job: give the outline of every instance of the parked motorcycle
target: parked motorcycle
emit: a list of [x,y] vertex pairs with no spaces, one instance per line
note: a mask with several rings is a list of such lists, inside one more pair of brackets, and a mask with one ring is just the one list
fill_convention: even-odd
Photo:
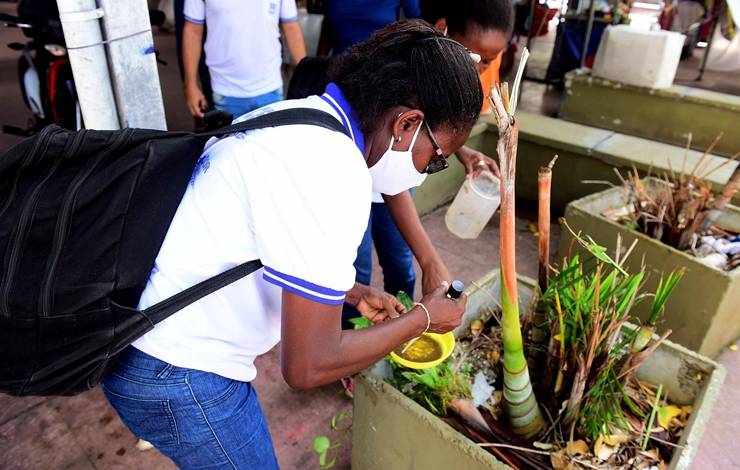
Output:
[[0,14],[0,21],[4,22],[6,27],[20,28],[29,39],[26,43],[14,42],[6,45],[11,49],[21,53],[18,62],[18,78],[22,95],[25,103],[33,114],[26,129],[6,125],[2,127],[3,132],[27,137],[47,125],[53,123],[68,129],[75,130],[82,128],[82,118],[72,73],[57,12],[56,17],[42,18],[33,14],[25,17]]
[[[49,124],[55,124],[71,130],[78,130],[84,125],[57,7],[56,0],[20,0],[18,8],[18,17],[0,13],[0,21],[7,27],[20,28],[29,40],[25,43],[13,42],[6,46],[21,53],[18,63],[18,78],[24,102],[33,115],[25,129],[14,126],[3,125],[2,132],[28,137]],[[166,18],[162,11],[151,9],[149,13],[151,25],[156,26],[163,24]],[[155,51],[158,63],[166,65],[159,57],[159,52]]]

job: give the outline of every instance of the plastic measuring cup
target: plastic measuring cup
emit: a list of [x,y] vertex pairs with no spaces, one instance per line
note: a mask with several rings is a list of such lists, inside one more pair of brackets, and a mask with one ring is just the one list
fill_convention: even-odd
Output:
[[478,177],[466,179],[446,213],[445,220],[448,230],[457,236],[464,239],[476,239],[499,207],[500,201],[500,183],[498,178],[489,171],[484,171]]

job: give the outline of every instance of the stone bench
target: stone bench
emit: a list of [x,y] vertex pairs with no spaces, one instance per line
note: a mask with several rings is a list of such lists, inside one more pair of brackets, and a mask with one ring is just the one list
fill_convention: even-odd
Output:
[[686,146],[688,132],[692,133],[692,148],[704,151],[721,131],[723,135],[713,153],[730,157],[740,151],[740,97],[706,90],[677,85],[664,89],[651,89],[632,86],[593,77],[587,72],[576,70],[566,76],[564,97],[559,114],[563,119],[681,146]]

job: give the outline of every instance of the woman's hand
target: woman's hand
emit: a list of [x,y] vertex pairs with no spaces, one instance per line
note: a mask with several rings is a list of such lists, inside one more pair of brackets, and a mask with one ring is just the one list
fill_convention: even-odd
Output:
[[449,287],[448,283],[444,282],[431,293],[423,297],[420,302],[425,306],[429,313],[430,321],[430,325],[428,331],[438,333],[445,333],[452,330],[461,324],[467,301],[467,296],[463,292],[458,299],[452,299],[446,295]]
[[463,146],[455,153],[458,159],[463,165],[465,168],[466,174],[466,178],[477,177],[482,171],[487,170],[491,171],[493,174],[500,178],[500,171],[498,165],[493,159],[478,151],[465,146]]
[[370,320],[374,323],[378,323],[390,318],[396,318],[401,314],[406,312],[405,307],[392,295],[369,286],[360,284],[356,284],[347,294],[346,301],[355,306],[362,316]]

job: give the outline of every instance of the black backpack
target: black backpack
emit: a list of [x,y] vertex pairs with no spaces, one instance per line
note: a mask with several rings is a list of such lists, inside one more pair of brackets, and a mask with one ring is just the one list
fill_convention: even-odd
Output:
[[192,176],[194,168],[208,138],[260,128],[307,123],[347,134],[343,126],[332,116],[316,109],[287,109],[269,113],[213,132],[197,133],[131,129],[111,131],[84,130],[73,132],[52,125],[0,155],[0,392],[16,395],[70,395],[93,388],[103,377],[118,353],[161,321],[191,303],[262,267],[258,259],[242,264],[144,310],[135,309],[170,224]]

